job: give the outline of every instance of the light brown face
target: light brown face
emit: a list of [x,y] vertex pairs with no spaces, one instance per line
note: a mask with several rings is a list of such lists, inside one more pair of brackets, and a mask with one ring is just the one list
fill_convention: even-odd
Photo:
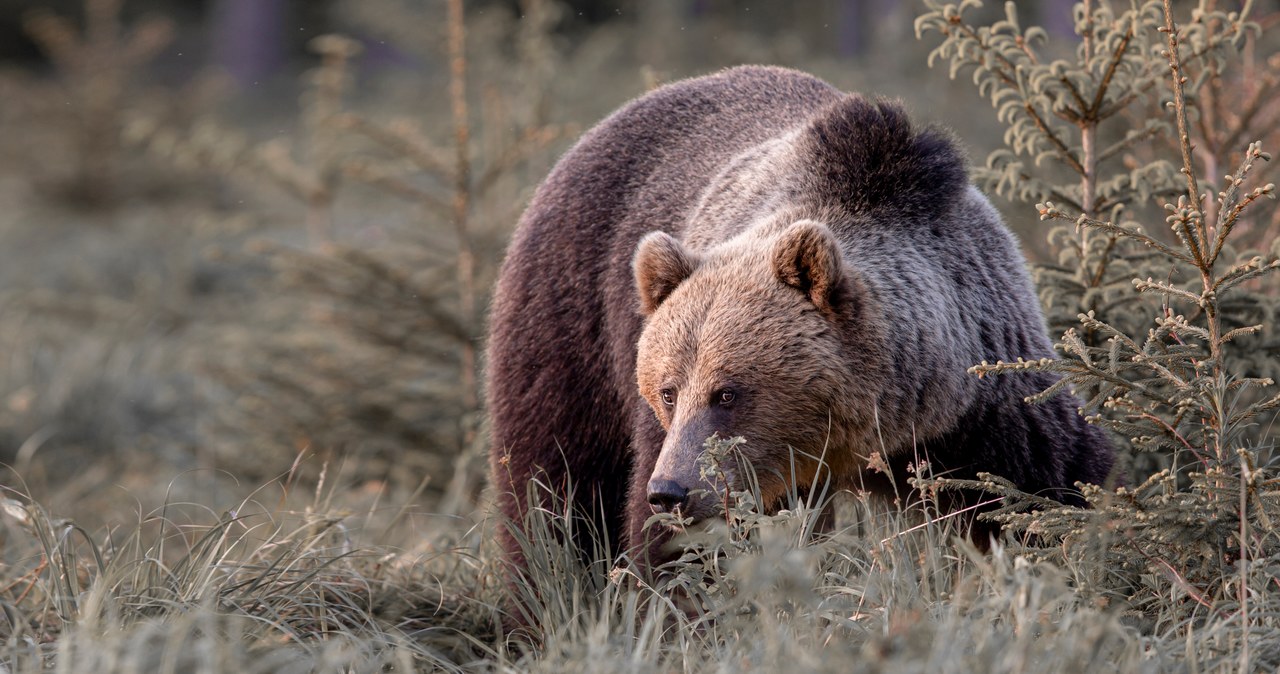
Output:
[[649,235],[640,246],[635,261],[637,282],[647,319],[638,347],[636,383],[667,433],[650,482],[650,500],[656,511],[679,508],[682,514],[699,520],[712,513],[718,498],[688,497],[689,490],[739,489],[736,461],[721,466],[728,483],[708,484],[702,476],[700,462],[708,436],[743,437],[747,442],[739,448],[755,469],[766,505],[780,499],[793,484],[804,489],[813,481],[825,449],[844,444],[841,436],[847,431],[851,380],[842,327],[853,304],[833,236],[821,224],[795,224],[776,237],[721,247],[702,258],[664,234]]

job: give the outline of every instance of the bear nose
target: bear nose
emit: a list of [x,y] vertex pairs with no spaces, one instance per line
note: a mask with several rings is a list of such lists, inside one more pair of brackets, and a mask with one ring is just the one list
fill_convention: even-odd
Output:
[[672,480],[664,479],[652,479],[648,484],[648,500],[655,512],[672,512],[684,505],[687,500],[688,490]]

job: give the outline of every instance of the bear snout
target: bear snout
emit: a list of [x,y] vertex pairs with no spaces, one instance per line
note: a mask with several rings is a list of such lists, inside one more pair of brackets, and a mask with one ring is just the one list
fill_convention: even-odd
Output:
[[655,513],[671,513],[677,510],[683,510],[688,501],[688,489],[673,480],[667,479],[651,479],[648,484],[648,502]]

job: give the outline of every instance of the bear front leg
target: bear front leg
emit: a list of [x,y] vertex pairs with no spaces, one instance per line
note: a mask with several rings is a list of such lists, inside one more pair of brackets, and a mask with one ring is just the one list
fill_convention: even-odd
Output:
[[524,457],[508,459],[503,453],[495,460],[492,471],[497,489],[497,503],[505,521],[498,529],[499,539],[515,572],[525,572],[527,563],[520,539],[541,536],[541,526],[528,527],[533,518],[543,518],[542,510],[557,518],[567,516],[579,521],[572,523],[551,521],[548,532],[554,535],[571,531],[574,541],[561,541],[578,547],[584,564],[590,564],[598,554],[617,554],[622,537],[618,531],[625,521],[623,514],[626,471],[621,450],[607,451],[611,444],[601,438],[588,436],[582,444],[569,446],[572,451],[588,455],[592,452],[617,455],[619,460],[583,461],[565,457],[564,443],[549,440],[537,449],[526,447]]

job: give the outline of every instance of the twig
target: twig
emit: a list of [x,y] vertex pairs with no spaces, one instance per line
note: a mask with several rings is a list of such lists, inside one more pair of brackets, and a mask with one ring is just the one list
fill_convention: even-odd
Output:
[[1186,113],[1185,94],[1183,86],[1187,80],[1183,73],[1182,65],[1178,52],[1178,35],[1170,0],[1163,0],[1165,19],[1165,25],[1161,30],[1167,34],[1168,46],[1166,53],[1172,75],[1171,81],[1180,148],[1183,161],[1183,173],[1186,179],[1188,200],[1196,214],[1192,219],[1197,221],[1194,229],[1184,220],[1183,225],[1187,233],[1188,246],[1197,265],[1205,272],[1207,262],[1201,251],[1208,245],[1203,216],[1201,212],[1201,199],[1193,163],[1191,144]]
[[1240,476],[1239,533],[1240,555],[1238,563],[1240,577],[1238,593],[1238,599],[1241,611],[1242,643],[1239,671],[1243,673],[1250,672],[1250,645],[1249,634],[1250,630],[1248,584],[1249,577],[1248,572],[1248,501],[1250,472],[1245,453],[1240,453]]
[[1096,123],[1100,119],[1097,115],[1101,107],[1106,93],[1131,40],[1134,34],[1133,18],[1129,25],[1117,48],[1114,52],[1096,92],[1093,102],[1085,111],[1085,117]]

